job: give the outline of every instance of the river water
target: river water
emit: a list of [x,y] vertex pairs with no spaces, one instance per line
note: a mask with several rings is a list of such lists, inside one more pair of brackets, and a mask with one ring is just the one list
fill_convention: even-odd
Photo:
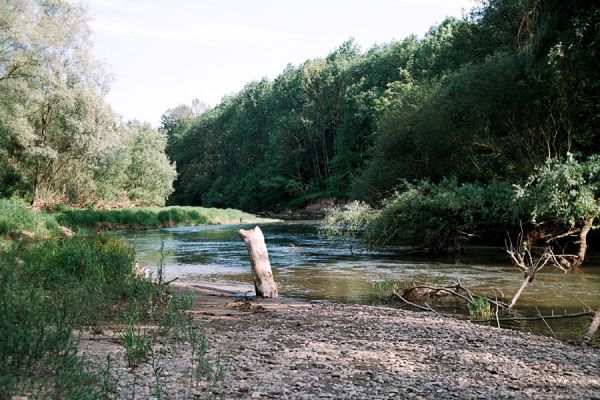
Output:
[[[463,254],[432,258],[399,256],[391,251],[370,251],[354,242],[354,256],[348,244],[339,240],[319,236],[317,222],[286,222],[261,225],[266,240],[275,279],[280,286],[280,295],[308,299],[319,299],[368,304],[377,303],[373,293],[373,282],[385,280],[412,282],[419,284],[443,284],[458,280],[478,294],[511,298],[521,285],[522,275],[509,261],[502,248],[486,247],[468,248]],[[230,225],[175,228],[122,234],[134,245],[140,263],[154,271],[160,259],[160,246],[164,242],[165,279],[179,277],[180,282],[211,282],[229,284],[252,284],[252,279],[246,249],[237,232],[240,228],[251,229],[250,225]],[[600,307],[600,255],[592,252],[589,261],[576,273],[564,274],[549,268],[539,273],[533,283],[527,288],[517,304],[518,311],[525,315],[537,315],[538,311],[544,315],[580,312],[589,307],[593,309]],[[585,331],[590,317],[574,319],[563,319],[544,322],[512,323],[510,327],[576,341]]]

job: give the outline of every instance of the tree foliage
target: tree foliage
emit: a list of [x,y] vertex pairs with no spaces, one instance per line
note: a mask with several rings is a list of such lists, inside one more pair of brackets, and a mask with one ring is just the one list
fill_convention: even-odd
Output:
[[472,236],[476,236],[480,229],[488,225],[500,226],[513,224],[518,221],[518,209],[514,203],[514,187],[504,184],[496,184],[484,185],[476,183],[459,184],[456,179],[446,179],[437,184],[426,181],[422,181],[417,184],[404,183],[400,191],[384,201],[382,207],[366,225],[365,237],[370,242],[377,245],[385,245],[390,243],[408,245],[417,250],[434,253],[445,252],[449,247],[460,249]]
[[298,66],[289,66],[274,80],[251,83],[207,113],[186,122],[185,130],[171,128],[174,143],[168,154],[177,161],[180,177],[172,201],[184,203],[240,207],[251,210],[279,209],[320,196],[348,197],[375,202],[390,197],[403,181],[429,180],[434,183],[455,176],[459,182],[508,182],[520,184],[549,158],[563,157],[567,152],[598,153],[598,58],[599,7],[588,2],[517,0],[485,0],[462,20],[449,18],[431,29],[421,38],[410,36],[404,40],[375,46],[364,53],[350,40],[324,58],[311,59]]
[[130,200],[145,205],[164,205],[166,199],[173,191],[172,183],[176,176],[175,166],[171,164],[165,154],[165,148],[167,140],[164,135],[152,129],[149,124],[134,124],[129,127],[124,140],[125,148],[128,158],[125,170],[124,188]]
[[[139,144],[148,150],[148,144],[143,141],[133,143],[122,130],[117,117],[102,99],[108,87],[109,79],[102,65],[90,57],[91,41],[86,12],[82,6],[61,0],[11,0],[0,2],[0,196],[20,195],[29,199],[34,205],[42,206],[58,202],[91,203],[128,199],[139,201],[139,179],[134,186],[121,177],[127,172],[119,169],[127,158],[135,157],[141,150],[134,147]],[[149,183],[152,187],[143,190],[158,193],[152,198],[142,196],[144,202],[161,204],[171,191],[165,189],[157,190],[157,183]],[[165,171],[164,146],[161,141],[153,144],[162,157],[157,154],[150,164],[156,162],[155,170]],[[160,185],[169,187],[174,175],[169,172],[156,178],[166,180]],[[129,167],[130,183],[136,173]]]
[[524,209],[528,211],[530,221],[534,223],[551,221],[573,227],[580,226],[588,219],[597,215],[600,211],[600,157],[596,155],[590,157],[584,161],[579,161],[570,153],[565,161],[557,159],[549,159],[542,165],[536,171],[519,190],[519,195]]

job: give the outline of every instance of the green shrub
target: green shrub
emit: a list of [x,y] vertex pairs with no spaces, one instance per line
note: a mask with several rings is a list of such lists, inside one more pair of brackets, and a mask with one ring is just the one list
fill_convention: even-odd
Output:
[[405,183],[402,189],[384,203],[383,207],[367,224],[365,234],[368,241],[377,245],[384,245],[389,243],[408,244],[415,248],[433,252],[444,252],[450,247],[460,248],[481,225],[490,224],[500,225],[518,222],[518,211],[514,203],[515,191],[512,186],[503,184],[485,185],[474,183],[459,184],[455,179],[446,179],[436,185],[424,180],[418,184]]
[[42,287],[49,289],[63,285],[82,282],[95,282],[101,284],[110,284],[127,280],[132,275],[132,267],[135,261],[135,253],[132,247],[127,244],[120,238],[100,234],[92,236],[80,236],[69,239],[65,238],[33,243],[26,249],[19,249],[15,256],[23,262],[23,271],[28,275],[28,279]]
[[341,237],[350,247],[351,254],[353,252],[353,240],[362,235],[364,229],[376,215],[376,211],[374,210],[364,202],[354,201],[342,207],[333,207],[328,210],[321,222],[319,230],[320,234],[329,237]]
[[513,186],[506,184],[489,184],[467,183],[459,184],[456,179],[446,179],[437,184],[426,181],[422,181],[417,184],[404,183],[394,195],[383,202],[380,209],[375,209],[361,202],[352,202],[342,208],[333,208],[328,211],[321,224],[321,232],[329,236],[338,236],[351,243],[351,239],[361,236],[372,245],[383,246],[390,244],[409,245],[418,250],[433,253],[444,252],[450,247],[459,248],[482,227],[490,225],[496,226],[511,225],[518,222],[519,210],[516,200],[516,191]]
[[530,176],[526,184],[519,188],[519,199],[521,206],[531,221],[535,223],[544,222],[562,223],[571,226],[581,225],[585,219],[600,214],[600,155],[595,155],[579,162],[572,154],[568,154],[565,161],[553,158],[549,158],[544,165],[536,169],[536,173]]
[[0,398],[9,398],[13,394],[18,392],[27,380],[38,380],[36,385],[54,387],[58,399],[64,381],[52,376],[51,371],[70,371],[70,380],[75,376],[93,382],[93,376],[84,372],[76,356],[76,342],[72,332],[70,317],[73,310],[69,310],[64,296],[54,296],[50,293],[33,285],[16,269],[8,267],[3,262],[0,266],[0,334],[2,338],[0,342]]
[[[148,316],[148,310],[160,304],[168,307],[170,300],[164,289],[137,277],[131,272],[135,257],[133,249],[121,238],[100,234],[70,238],[57,238],[26,243],[14,243],[0,250],[0,365],[0,398],[9,398],[13,395],[33,391],[34,396],[59,398],[98,395],[106,384],[99,372],[86,369],[84,361],[76,354],[77,341],[73,332],[79,329],[90,328],[94,331],[101,331],[103,326],[122,313],[136,312]],[[176,311],[182,308],[175,304]]]

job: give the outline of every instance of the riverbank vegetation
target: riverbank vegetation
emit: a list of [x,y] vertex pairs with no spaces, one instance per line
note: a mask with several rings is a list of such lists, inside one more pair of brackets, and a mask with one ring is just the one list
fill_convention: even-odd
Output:
[[178,203],[260,210],[278,210],[317,197],[355,198],[375,205],[407,187],[403,183],[417,184],[423,180],[436,184],[449,179],[480,185],[523,184],[549,159],[565,161],[569,152],[581,161],[599,152],[597,100],[600,92],[597,49],[600,14],[598,6],[589,2],[563,1],[493,0],[482,2],[462,19],[447,19],[421,37],[413,36],[361,51],[351,39],[323,58],[315,58],[297,66],[288,66],[276,79],[251,82],[240,93],[224,98],[219,105],[198,115],[190,107],[179,106],[165,113],[161,130],[168,135],[168,154],[176,163],[179,175],[171,201]]
[[152,229],[182,226],[188,226],[214,224],[236,224],[245,223],[272,222],[277,220],[256,217],[252,214],[233,209],[223,209],[183,206],[171,206],[167,207],[147,207],[125,208],[106,210],[63,209],[52,213],[58,223],[71,228],[102,229]]
[[507,240],[507,236],[519,237],[517,245],[528,251],[535,245],[544,245],[554,264],[562,270],[579,268],[586,258],[587,236],[593,227],[600,209],[600,158],[593,156],[580,162],[570,153],[566,160],[550,159],[536,170],[523,185],[512,185],[505,183],[458,183],[456,179],[445,179],[436,184],[425,180],[415,184],[405,182],[397,192],[380,203],[379,207],[373,208],[365,203],[353,202],[341,208],[330,209],[323,222],[323,232],[328,235],[349,236],[361,236],[374,246],[383,246],[390,243],[411,246],[410,252],[442,253],[449,249],[460,250],[467,241]]
[[[161,129],[168,136],[167,154],[176,162],[179,175],[170,202],[211,206],[231,206],[249,210],[282,210],[321,197],[347,198],[364,202],[379,211],[364,232],[378,244],[396,241],[436,251],[464,243],[465,239],[486,234],[490,242],[503,245],[508,224],[514,233],[522,225],[531,239],[536,234],[547,243],[556,243],[558,232],[575,234],[575,242],[592,227],[598,207],[597,173],[588,168],[600,150],[598,136],[600,126],[596,107],[600,94],[597,45],[600,22],[599,6],[575,1],[494,0],[482,2],[462,19],[447,19],[421,37],[413,36],[361,51],[351,39],[324,58],[311,59],[298,66],[288,66],[276,79],[249,83],[240,93],[225,98],[218,106],[199,114],[184,105],[165,112]],[[570,179],[573,168],[589,169],[574,180]],[[518,195],[513,187],[525,188],[528,194]]]
[[[24,395],[37,398],[113,398],[117,396],[115,389],[119,376],[110,357],[99,363],[88,360],[78,351],[81,336],[111,333],[122,347],[130,369],[149,364],[156,373],[153,394],[158,398],[167,396],[160,373],[164,355],[177,349],[178,354],[185,351],[194,367],[190,372],[190,392],[199,381],[218,379],[222,374],[223,364],[215,364],[207,353],[209,344],[204,335],[193,323],[189,311],[194,299],[187,294],[173,292],[165,285],[145,279],[135,268],[135,252],[121,237],[99,233],[79,234],[71,238],[58,235],[58,225],[51,215],[31,211],[24,206],[1,200],[0,206],[4,212],[8,206],[14,217],[7,222],[6,214],[0,213],[1,244],[0,253],[0,399]],[[36,232],[31,236],[18,236],[15,232]],[[7,231],[15,236],[11,241],[3,238]]]

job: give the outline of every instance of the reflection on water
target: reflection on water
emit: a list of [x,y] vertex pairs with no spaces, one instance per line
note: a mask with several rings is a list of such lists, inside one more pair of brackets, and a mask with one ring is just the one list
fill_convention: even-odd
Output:
[[[520,286],[522,276],[510,263],[501,248],[469,248],[464,254],[433,258],[399,256],[389,251],[369,251],[354,242],[355,255],[351,256],[348,245],[336,240],[319,237],[316,223],[300,222],[286,222],[261,226],[265,235],[275,278],[280,285],[280,293],[285,296],[364,303],[372,303],[372,282],[388,279],[426,283],[447,283],[458,280],[478,293],[510,298]],[[158,264],[160,243],[164,240],[166,252],[166,279],[178,278],[182,282],[209,281],[223,283],[252,283],[246,248],[236,232],[241,228],[252,228],[246,225],[174,228],[123,234],[134,245],[140,264],[151,268]],[[581,271],[566,275],[550,269],[540,273],[520,299],[518,308],[536,314],[538,309],[544,314],[580,311],[587,306],[594,308],[600,307],[600,259],[592,257]],[[574,326],[573,319],[553,322],[556,326]],[[546,326],[538,327],[531,324],[523,329],[547,330]],[[585,321],[580,321],[578,331],[582,331]]]

